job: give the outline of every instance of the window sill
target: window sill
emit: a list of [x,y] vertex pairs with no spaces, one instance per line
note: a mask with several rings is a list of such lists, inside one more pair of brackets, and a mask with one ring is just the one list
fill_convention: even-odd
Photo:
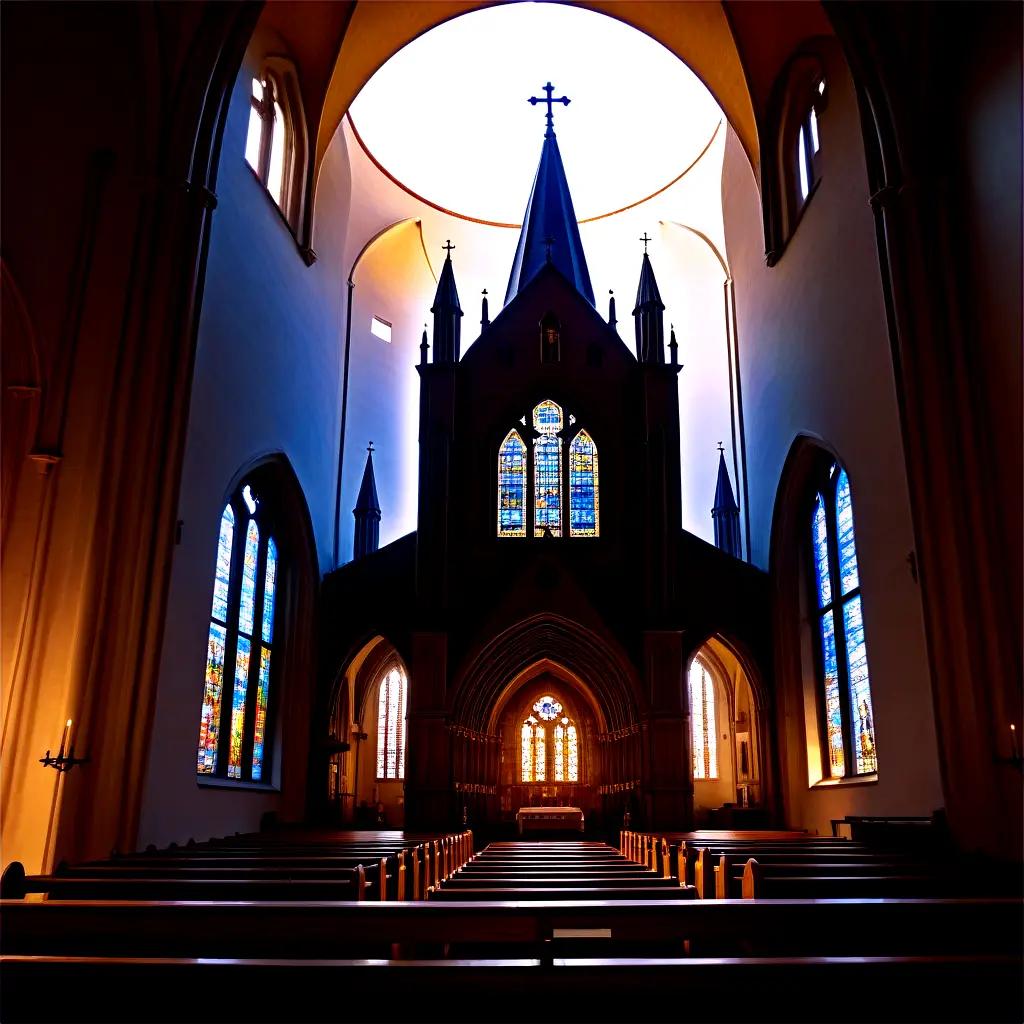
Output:
[[280,788],[272,784],[242,780],[235,780],[226,778],[197,776],[197,787],[202,788],[239,790],[269,793],[280,793]]
[[859,776],[855,776],[835,779],[836,778],[823,779],[816,783],[809,785],[809,791],[839,787],[859,786],[876,785],[879,780],[877,773],[872,773]]
[[312,266],[317,259],[317,253],[309,246],[302,244],[294,227],[291,222],[261,179],[259,175],[249,162],[243,156],[243,161],[257,184],[289,233],[297,249],[300,256],[307,267]]

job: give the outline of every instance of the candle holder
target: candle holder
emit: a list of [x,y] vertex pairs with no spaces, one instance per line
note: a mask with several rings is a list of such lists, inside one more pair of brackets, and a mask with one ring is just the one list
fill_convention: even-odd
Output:
[[73,744],[67,754],[61,752],[55,757],[51,756],[50,750],[47,749],[45,756],[38,761],[46,767],[52,767],[60,773],[72,770],[75,766],[87,763],[91,759],[87,756],[79,758],[74,757],[74,747]]
[[1018,742],[1015,724],[1010,724],[1009,728],[1011,736],[1011,746],[1012,754],[1010,757],[996,756],[994,760],[996,764],[1007,764],[1015,767],[1024,774],[1024,758],[1021,754]]

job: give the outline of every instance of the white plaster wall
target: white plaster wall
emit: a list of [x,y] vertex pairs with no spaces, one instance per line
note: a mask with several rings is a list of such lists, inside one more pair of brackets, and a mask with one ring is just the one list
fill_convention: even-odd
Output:
[[[196,785],[195,761],[219,518],[232,480],[244,466],[266,453],[284,451],[293,466],[309,508],[321,572],[331,567],[340,406],[343,260],[350,176],[343,138],[337,136],[328,152],[319,183],[313,242],[319,260],[307,268],[287,225],[243,158],[253,64],[248,57],[235,86],[225,131],[197,351],[178,514],[184,526],[173,567],[139,843],[163,844],[257,828],[262,812],[278,808],[280,795],[267,789],[207,788]],[[278,748],[274,760],[275,782],[279,782],[282,753]]]
[[[754,563],[767,569],[774,503],[785,459],[796,437],[802,432],[824,440],[841,455],[851,480],[879,761],[879,781],[872,785],[809,787],[804,746],[815,748],[815,737],[804,738],[804,721],[788,721],[790,759],[782,765],[787,812],[791,825],[829,832],[829,819],[849,813],[927,814],[943,804],[919,590],[906,560],[914,545],[898,413],[859,120],[852,83],[844,63],[835,57],[827,67],[829,103],[821,119],[822,179],[778,264],[770,270],[765,263],[760,201],[751,171],[731,132],[723,172],[726,241],[735,281],[748,461]],[[810,625],[793,623],[801,631],[807,661],[810,650]],[[776,685],[802,685],[802,681],[776,680]]]

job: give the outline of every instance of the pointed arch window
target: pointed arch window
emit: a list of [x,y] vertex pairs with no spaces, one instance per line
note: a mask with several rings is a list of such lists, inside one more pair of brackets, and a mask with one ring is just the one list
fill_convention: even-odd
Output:
[[376,776],[379,781],[404,779],[406,741],[407,677],[400,667],[394,666],[385,673],[380,682],[378,696]]
[[[224,508],[220,522],[197,757],[197,775],[255,782],[266,781],[269,750],[269,730],[274,659],[275,606],[278,587],[279,559],[270,510],[247,482]],[[225,693],[225,680],[231,680],[229,695]]]
[[[562,407],[552,400],[544,400],[533,409],[531,419],[534,435],[531,452],[517,429],[510,430],[498,448],[497,537],[527,537],[527,520],[532,517],[532,537],[561,537],[566,533],[564,479],[568,475],[568,533],[570,537],[597,537],[599,533],[599,483],[597,446],[588,430],[579,429],[568,448],[567,466],[562,434],[566,432],[566,418]],[[568,427],[573,427],[576,417],[568,416]]]
[[244,158],[295,232],[298,228],[303,200],[303,183],[306,155],[306,136],[296,71],[290,61],[281,57],[268,57],[263,71],[251,80],[249,119]]
[[569,449],[570,511],[570,536],[597,536],[599,532],[599,480],[597,447],[587,431],[581,430],[573,440]]
[[498,535],[502,537],[526,537],[526,478],[527,448],[517,430],[513,429],[506,436],[499,450],[498,478],[499,482],[498,509]]
[[878,765],[866,647],[850,485],[847,471],[834,462],[820,480],[811,514],[811,539],[816,615],[820,637],[819,674],[827,772],[832,779],[877,773]]
[[578,731],[575,722],[563,712],[563,705],[552,696],[544,695],[535,702],[520,731],[521,756],[521,782],[578,782],[580,778],[580,755]]
[[689,685],[692,735],[693,779],[713,780],[718,778],[717,723],[715,701],[715,686],[713,677],[706,663],[699,657],[694,657],[689,672]]

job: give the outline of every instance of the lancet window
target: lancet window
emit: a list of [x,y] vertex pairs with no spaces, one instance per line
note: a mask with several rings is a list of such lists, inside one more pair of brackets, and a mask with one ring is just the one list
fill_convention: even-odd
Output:
[[699,657],[694,657],[689,672],[689,685],[692,737],[693,778],[703,780],[718,779],[717,727],[714,679],[706,663]]
[[[530,519],[533,537],[562,537],[568,529],[569,537],[595,537],[599,535],[599,475],[597,446],[588,430],[575,429],[575,417],[569,415],[567,423],[562,407],[551,400],[544,400],[533,409],[531,419],[534,434],[532,446],[528,447],[517,429],[510,430],[498,449],[498,512],[497,533],[499,537],[526,537]],[[565,514],[566,497],[568,501],[568,523]],[[567,451],[563,441],[571,436]],[[564,486],[568,478],[568,496]]]
[[404,780],[406,739],[407,679],[401,668],[393,666],[381,678],[378,694],[377,744],[376,775],[378,780]]
[[[280,567],[270,508],[249,483],[244,484],[225,507],[220,521],[196,769],[199,775],[257,782],[266,780],[268,766],[271,683],[275,642],[275,607]],[[225,680],[230,680],[230,688],[225,694]]]
[[820,480],[813,506],[810,525],[815,602],[820,640],[819,672],[828,776],[836,778],[877,773],[878,764],[863,618],[850,485],[847,471],[834,462]]

